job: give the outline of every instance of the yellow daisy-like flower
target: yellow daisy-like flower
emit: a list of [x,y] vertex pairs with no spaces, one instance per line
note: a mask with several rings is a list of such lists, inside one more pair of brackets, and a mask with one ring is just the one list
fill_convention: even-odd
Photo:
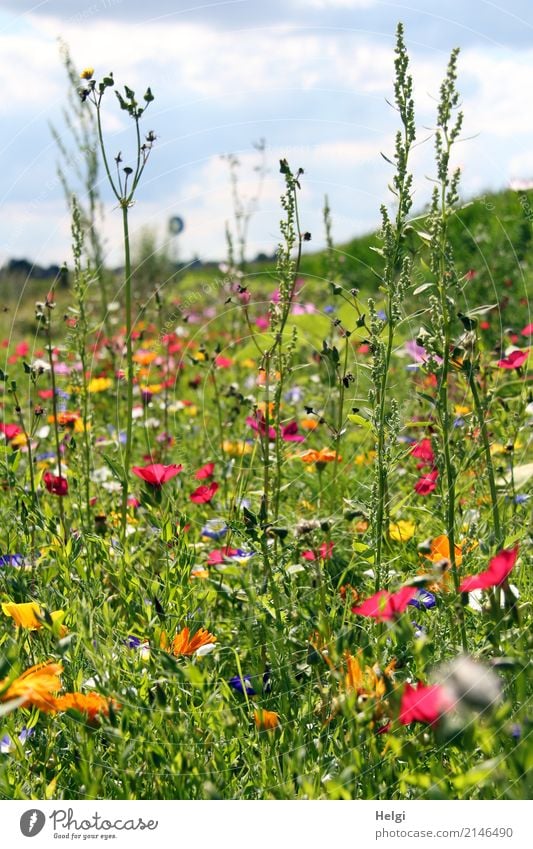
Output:
[[94,68],[92,67],[87,67],[81,72],[80,77],[82,79],[89,80],[93,78],[94,74]]
[[87,388],[90,393],[97,393],[105,391],[112,386],[112,380],[109,378],[103,377],[91,379],[89,383]]
[[[2,604],[2,610],[5,615],[11,617],[17,626],[31,630],[36,630],[42,627],[43,621],[43,611],[39,604],[35,602],[23,603],[16,603],[11,602]],[[54,624],[61,623],[65,616],[64,611],[59,610],[51,613],[50,615]],[[67,633],[67,629],[64,625],[60,624],[60,635],[63,636]]]
[[389,525],[389,535],[392,540],[398,542],[407,542],[413,537],[415,530],[415,524],[408,520],[399,520]]

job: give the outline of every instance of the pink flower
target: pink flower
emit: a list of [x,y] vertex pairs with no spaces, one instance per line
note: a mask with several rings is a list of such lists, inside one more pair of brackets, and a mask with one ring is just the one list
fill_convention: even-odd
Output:
[[298,434],[298,425],[296,421],[293,421],[281,427],[281,437],[283,441],[293,442],[297,442],[299,443],[305,441],[305,436]]
[[318,557],[324,560],[331,558],[333,553],[334,543],[332,542],[324,542],[320,547],[317,552],[310,550],[305,551],[302,553],[302,557],[307,560],[312,561],[316,560],[318,554]]
[[0,433],[3,433],[7,441],[9,441],[21,433],[22,433],[22,429],[16,424],[8,424],[0,423]]
[[194,477],[199,480],[207,479],[212,477],[214,472],[215,463],[211,462],[206,464],[196,471]]
[[224,547],[220,549],[215,549],[211,551],[208,557],[207,565],[215,565],[222,564],[225,558],[237,554],[238,550],[230,547]]
[[232,360],[228,358],[221,355],[215,356],[215,364],[220,368],[228,368],[232,366],[233,362]]
[[523,328],[521,332],[522,336],[532,336],[533,334],[533,323],[530,323],[530,324]]
[[166,482],[180,473],[183,469],[183,465],[172,465],[153,464],[143,467],[133,467],[132,472],[151,486],[160,487]]
[[425,686],[419,681],[416,688],[406,682],[403,692],[400,707],[399,720],[401,724],[406,725],[417,721],[432,725],[436,724],[444,713],[451,708],[453,704],[443,687],[436,685]]
[[529,350],[514,350],[506,357],[499,360],[497,364],[500,368],[511,369],[519,368],[527,361],[529,354]]
[[425,496],[429,494],[435,490],[437,485],[438,470],[433,470],[420,478],[416,483],[414,488],[417,494]]
[[[254,416],[250,416],[246,418],[246,424],[248,425],[261,436],[266,435],[266,421],[263,413],[258,411]],[[275,440],[276,436],[276,430],[270,425],[268,431],[269,440]]]
[[486,571],[473,576],[466,577],[462,582],[459,588],[459,592],[468,592],[478,589],[486,589],[500,585],[507,579],[515,564],[518,554],[518,545],[513,549],[505,549],[501,551],[490,560],[489,567]]
[[395,618],[404,611],[417,592],[417,587],[406,586],[395,593],[382,590],[366,600],[360,605],[352,608],[352,613],[377,619],[379,621],[391,620]]
[[43,476],[43,481],[48,492],[60,496],[64,496],[68,494],[68,483],[66,478],[62,476],[52,474],[51,472],[47,471]]
[[219,488],[219,483],[213,482],[208,485],[200,485],[189,497],[192,502],[199,504],[209,503],[212,499]]

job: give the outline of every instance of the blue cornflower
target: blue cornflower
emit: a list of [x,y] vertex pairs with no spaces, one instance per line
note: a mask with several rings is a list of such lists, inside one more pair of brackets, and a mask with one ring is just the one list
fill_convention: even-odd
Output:
[[244,675],[243,677],[237,676],[230,678],[228,682],[230,686],[238,692],[242,694],[246,691],[246,695],[251,696],[256,695],[256,691],[251,684],[251,680],[252,680],[250,675]]
[[228,528],[224,520],[216,518],[207,521],[201,532],[201,536],[214,540],[219,540],[224,537],[228,530]]
[[10,566],[21,567],[24,562],[24,557],[20,554],[8,554],[4,555],[0,555],[0,566]]
[[418,589],[415,596],[407,603],[419,609],[430,609],[436,606],[436,599],[434,595],[425,589]]

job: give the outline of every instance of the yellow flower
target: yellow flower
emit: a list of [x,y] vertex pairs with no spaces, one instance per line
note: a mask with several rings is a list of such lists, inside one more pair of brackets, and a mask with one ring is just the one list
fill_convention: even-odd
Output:
[[254,719],[257,729],[261,731],[274,730],[280,727],[280,719],[278,713],[260,708],[255,710],[254,711]]
[[376,456],[376,451],[369,451],[369,452],[356,455],[355,460],[355,465],[363,465],[367,464],[372,463]]
[[112,386],[112,380],[109,378],[103,377],[91,379],[89,383],[87,388],[90,393],[97,393],[102,392],[108,389]]
[[[31,667],[13,681],[9,685],[0,696],[0,701],[8,701],[18,699],[23,699],[21,707],[33,706],[43,711],[53,710],[55,700],[53,694],[57,693],[61,686],[60,676],[63,670],[61,665],[56,663],[42,663]],[[0,691],[4,689],[9,679],[0,680]]]
[[184,412],[186,416],[191,417],[195,417],[197,414],[198,410],[197,406],[195,404],[185,407]]
[[249,368],[253,368],[257,365],[256,364],[254,360],[250,358],[247,358],[242,361],[241,365],[244,367]]
[[24,433],[21,433],[16,435],[16,436],[12,438],[10,443],[12,447],[16,447],[25,446],[28,441]]
[[408,520],[399,520],[389,525],[389,535],[391,539],[397,542],[407,542],[413,537],[415,529],[415,524]]
[[[34,602],[17,604],[12,602],[2,604],[2,611],[6,616],[10,616],[18,627],[26,628],[30,630],[36,630],[42,627],[44,617],[42,609],[38,603]],[[67,632],[66,627],[61,624],[65,615],[64,611],[58,610],[50,614],[53,622],[60,624],[59,635],[64,636]]]
[[148,385],[141,385],[141,392],[148,393],[152,395],[157,394],[161,392],[163,388],[162,384],[152,384]]
[[93,78],[94,74],[94,68],[92,67],[87,67],[81,72],[80,77],[82,79],[89,80]]
[[470,414],[472,411],[470,407],[462,405],[454,405],[454,411],[455,415],[462,416]]
[[231,456],[241,456],[246,455],[252,453],[253,449],[249,443],[242,441],[232,442],[228,440],[224,440],[223,445],[223,449],[225,453]]

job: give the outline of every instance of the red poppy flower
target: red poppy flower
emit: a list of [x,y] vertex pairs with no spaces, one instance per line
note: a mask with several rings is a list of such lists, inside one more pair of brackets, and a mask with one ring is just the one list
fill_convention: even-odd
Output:
[[414,488],[417,494],[425,496],[429,494],[435,490],[437,485],[438,470],[433,470],[420,478],[416,483]]
[[194,477],[199,480],[207,479],[212,477],[214,472],[215,463],[211,462],[206,464],[196,471]]
[[143,467],[133,467],[132,472],[151,486],[160,487],[166,482],[182,472],[183,466],[174,464],[170,465],[154,464]]
[[219,484],[214,481],[208,485],[200,485],[189,497],[192,502],[199,504],[209,503],[212,499],[219,488]]
[[478,589],[486,589],[500,585],[507,579],[515,564],[518,554],[518,545],[513,549],[505,549],[501,551],[494,557],[490,560],[489,567],[486,571],[473,576],[466,577],[462,582],[459,588],[459,592],[468,592]]
[[305,436],[298,434],[298,425],[296,421],[293,421],[281,427],[281,436],[284,441],[293,442],[301,442],[305,441]]
[[391,620],[395,618],[404,611],[417,592],[417,587],[406,586],[395,593],[382,590],[366,600],[360,605],[352,608],[352,613],[377,619],[379,621]]
[[404,726],[416,721],[432,725],[436,724],[443,714],[452,707],[452,703],[444,688],[438,685],[425,686],[419,681],[415,687],[406,682],[403,692],[400,707],[399,720]]
[[527,361],[529,354],[529,350],[514,350],[506,357],[499,360],[497,364],[500,368],[511,369],[515,369],[520,367]]
[[65,496],[68,492],[68,483],[66,478],[62,476],[52,474],[51,472],[47,471],[43,476],[43,481],[48,492],[60,496]]
[[413,446],[410,453],[414,457],[422,461],[422,463],[433,466],[435,459],[431,441],[429,438],[424,438]]

